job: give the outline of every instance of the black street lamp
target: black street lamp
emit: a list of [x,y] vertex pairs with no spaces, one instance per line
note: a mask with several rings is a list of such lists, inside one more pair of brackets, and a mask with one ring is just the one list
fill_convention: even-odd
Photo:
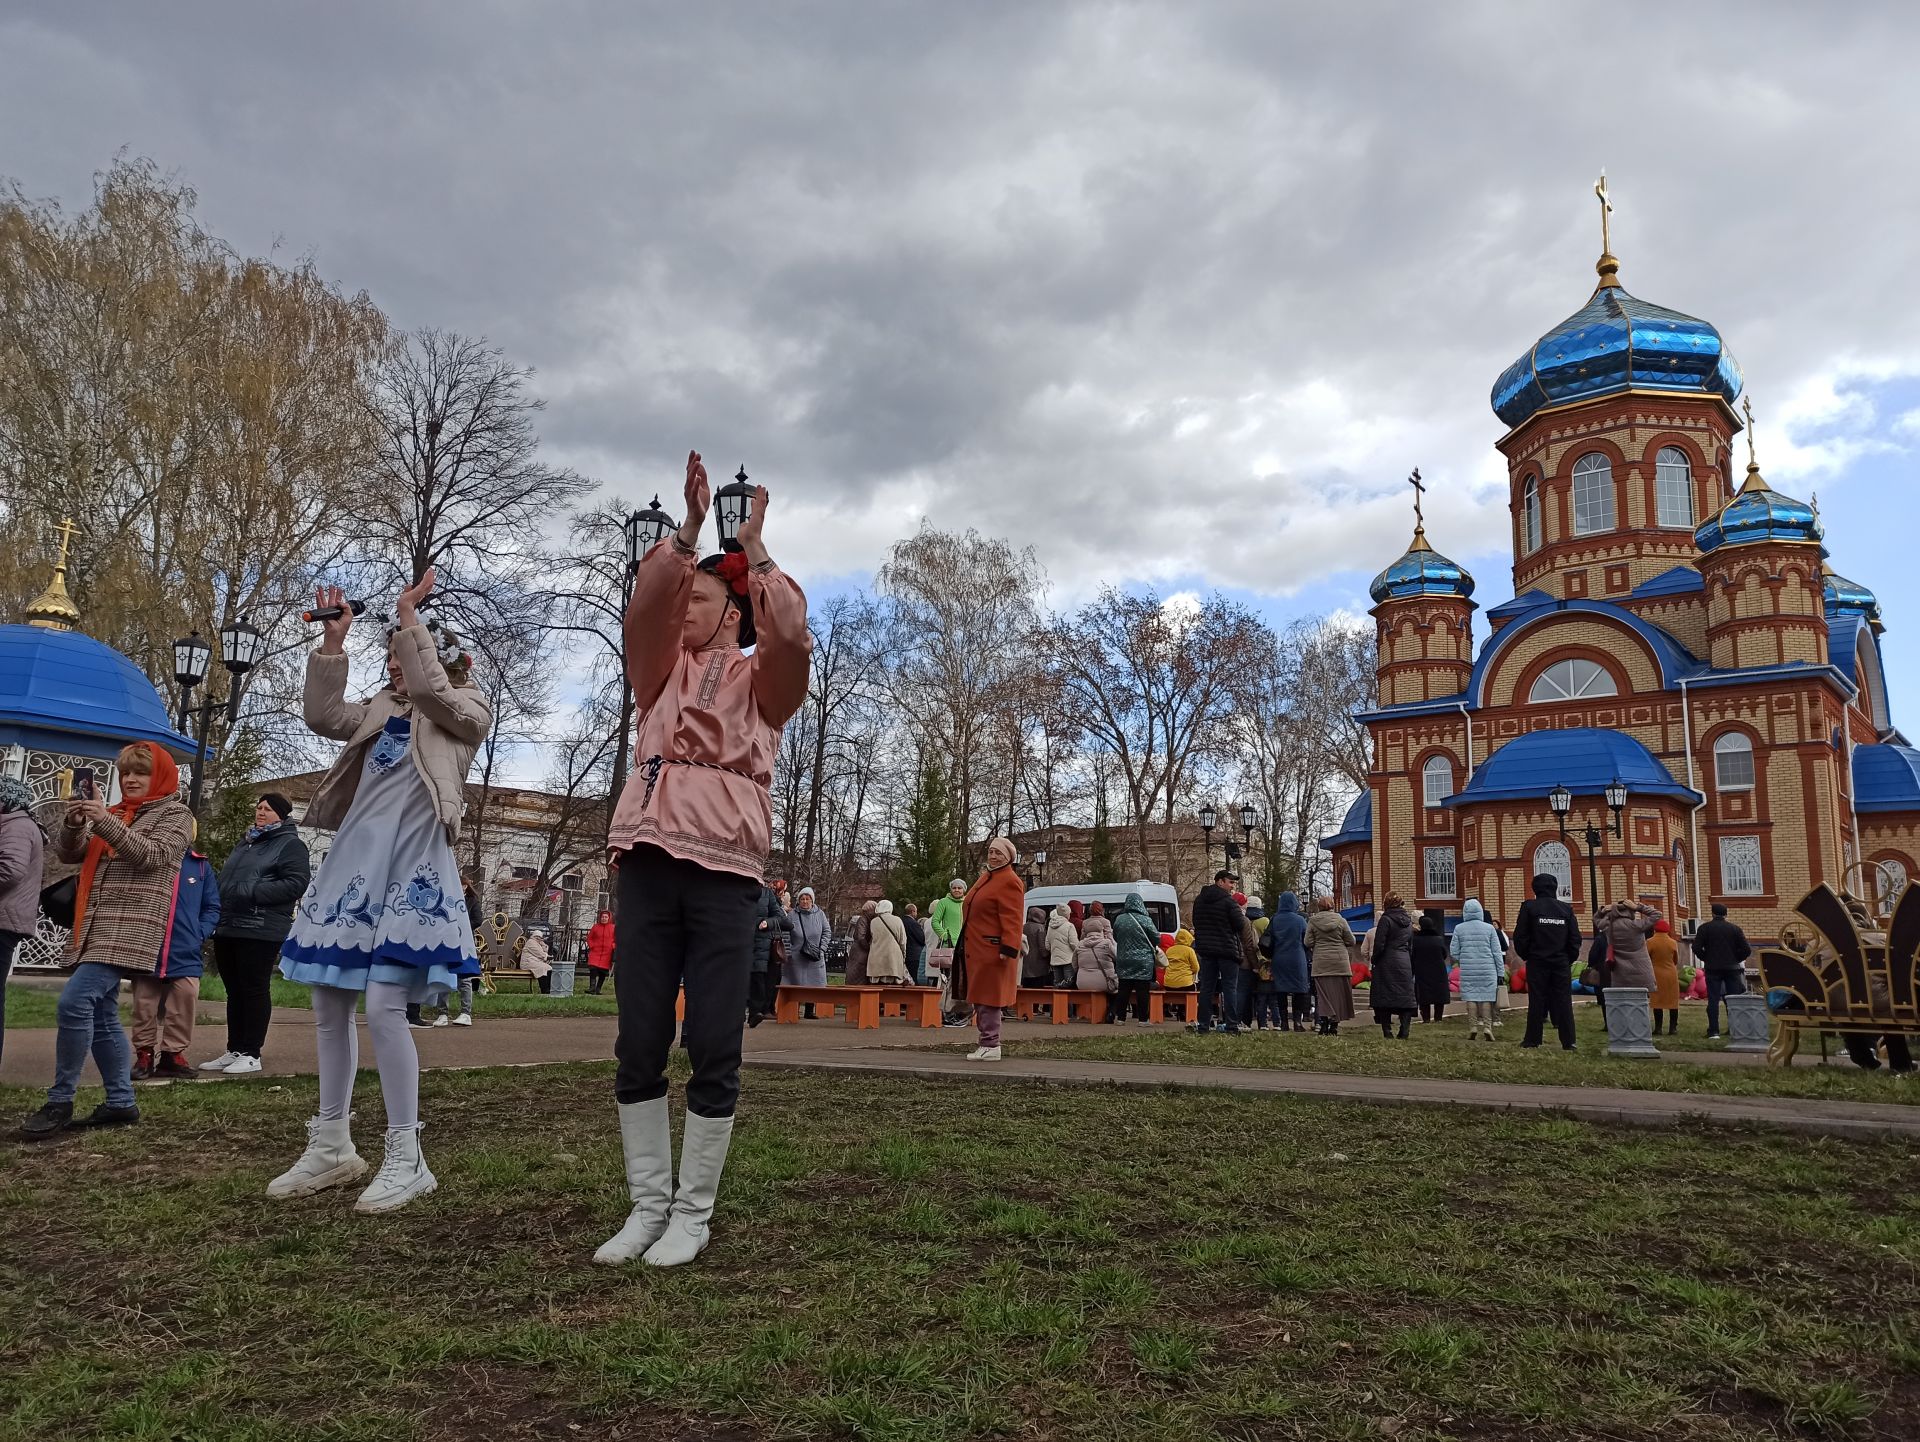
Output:
[[[210,695],[196,707],[192,703],[191,691],[205,681],[210,669],[211,647],[196,631],[174,643],[175,677],[181,688],[178,725],[183,732],[191,724],[196,727],[196,747],[189,798],[190,811],[198,818],[202,801],[208,730],[213,715],[222,705]],[[267,650],[267,638],[243,616],[220,629],[222,665],[231,676],[225,707],[229,725],[237,719],[248,675],[261,663]]]
[[[1589,816],[1581,827],[1589,876],[1589,906],[1596,917],[1601,907],[1597,870],[1597,858],[1604,844],[1604,831]],[[1617,838],[1624,836],[1622,818],[1628,795],[1627,785],[1616,777],[1604,789],[1605,804],[1611,812],[1611,832]],[[1556,785],[1548,794],[1548,804],[1558,823],[1560,838],[1564,844],[1568,839],[1567,818],[1573,803],[1573,793],[1563,785]],[[1602,960],[1602,985],[1610,980],[1610,964]]]
[[[657,493],[646,509],[634,512],[622,523],[625,542],[625,578],[621,606],[622,628],[626,612],[630,607],[639,563],[650,550],[678,529],[678,523],[662,509]],[[625,783],[633,723],[633,700],[629,678],[625,674],[625,646],[620,646],[622,680],[619,731],[613,763],[608,811],[610,817]]]
[[739,549],[738,534],[751,512],[754,490],[742,465],[734,480],[717,492],[714,499],[714,509],[721,550],[726,551]]
[[1211,833],[1217,822],[1217,812],[1211,803],[1201,805],[1198,816],[1203,832],[1203,847],[1206,863],[1211,864]]
[[1042,848],[1033,854],[1033,864],[1036,874],[1037,884],[1044,885],[1044,874],[1048,859],[1048,852]]

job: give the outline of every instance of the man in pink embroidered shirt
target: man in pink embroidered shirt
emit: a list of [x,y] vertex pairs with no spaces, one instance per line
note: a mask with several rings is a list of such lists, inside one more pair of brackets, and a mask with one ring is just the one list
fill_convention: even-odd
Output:
[[[685,1264],[703,1251],[732,1133],[757,910],[771,839],[770,783],[784,725],[806,699],[812,645],[804,593],[770,559],[762,539],[768,492],[756,490],[751,514],[720,554],[695,563],[712,492],[698,452],[688,455],[683,526],[641,560],[625,622],[627,666],[639,718],[634,770],[618,800],[609,833],[617,899],[614,968],[619,1016],[615,1086],[632,1211],[624,1226],[594,1254],[599,1263]],[[684,1036],[692,1067],[677,1189],[674,1185],[665,1070],[674,1034],[676,993],[685,986]]]

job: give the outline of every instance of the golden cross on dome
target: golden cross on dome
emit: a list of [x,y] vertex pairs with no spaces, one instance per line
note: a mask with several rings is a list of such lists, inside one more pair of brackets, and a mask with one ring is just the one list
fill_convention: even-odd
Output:
[[1416,533],[1423,532],[1422,498],[1425,488],[1419,469],[1415,467],[1407,481],[1414,490],[1414,505],[1416,520]]
[[1606,175],[1603,167],[1599,178],[1594,187],[1594,192],[1599,200],[1601,209],[1603,253],[1610,253],[1610,234],[1609,217],[1613,209],[1607,187]]
[[1742,408],[1746,421],[1750,468],[1757,468],[1757,459],[1755,443],[1754,420],[1750,396],[1743,396]]
[[54,529],[60,538],[60,553],[58,565],[63,568],[68,562],[71,540],[80,530],[70,518],[63,518],[62,523]]

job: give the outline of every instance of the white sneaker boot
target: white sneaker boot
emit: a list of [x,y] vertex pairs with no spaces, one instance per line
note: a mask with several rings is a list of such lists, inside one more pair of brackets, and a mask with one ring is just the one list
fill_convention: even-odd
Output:
[[667,1227],[668,1212],[673,1200],[673,1163],[667,1099],[663,1096],[650,1101],[617,1105],[631,1211],[621,1229],[598,1248],[592,1260],[601,1265],[615,1265],[633,1260],[659,1240]]
[[355,1211],[365,1213],[380,1213],[397,1209],[412,1200],[437,1190],[437,1180],[428,1168],[421,1153],[419,1137],[421,1124],[404,1127],[390,1127],[386,1133],[385,1152],[382,1164],[374,1179],[355,1201]]
[[230,1050],[215,1058],[198,1064],[198,1070],[213,1072],[223,1071],[230,1065],[241,1058],[241,1054]]
[[309,1138],[307,1149],[293,1167],[270,1182],[265,1191],[270,1198],[282,1199],[306,1196],[359,1179],[369,1168],[352,1143],[349,1120],[327,1121],[314,1118],[307,1123]]
[[465,1026],[471,1026],[473,1023],[472,1013],[467,1011],[452,1019],[452,1025]]
[[708,1118],[687,1113],[680,1157],[678,1188],[673,1199],[665,1232],[646,1252],[643,1259],[648,1265],[662,1267],[680,1266],[692,1261],[708,1245],[710,1221],[734,1126],[733,1118]]
[[987,1047],[983,1045],[976,1048],[968,1054],[966,1059],[978,1061],[998,1061],[1002,1059],[1002,1050],[1000,1046]]

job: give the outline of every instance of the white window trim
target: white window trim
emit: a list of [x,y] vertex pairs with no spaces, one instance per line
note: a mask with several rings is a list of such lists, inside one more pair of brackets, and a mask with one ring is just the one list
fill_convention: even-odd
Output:
[[[1453,846],[1434,846],[1423,848],[1423,881],[1425,888],[1423,895],[1433,898],[1452,898],[1457,896],[1459,889],[1457,855]],[[1447,870],[1451,879],[1450,883],[1444,890],[1434,886],[1434,869],[1435,859],[1445,857]]]
[[[1542,671],[1529,689],[1527,704],[1552,704],[1619,696],[1618,685],[1610,671],[1598,663],[1582,657],[1572,657],[1555,662]],[[1572,684],[1574,666],[1583,664],[1594,668],[1576,689]],[[1596,677],[1605,679],[1607,690],[1598,691],[1588,689]],[[1542,688],[1550,686],[1559,691],[1558,695],[1542,695]],[[1567,676],[1566,684],[1555,678],[1562,672]]]
[[[1438,754],[1428,758],[1421,768],[1423,804],[1430,809],[1441,807],[1446,797],[1453,794],[1455,784],[1453,763],[1450,757]],[[1440,768],[1444,768],[1445,784],[1440,796],[1434,796],[1434,780],[1442,774]]]
[[[1763,855],[1758,835],[1723,836],[1719,839],[1721,894],[1731,896],[1761,896],[1767,894]],[[1729,846],[1737,846],[1744,850],[1751,846],[1753,885],[1735,885],[1734,867],[1729,862]]]
[[1540,549],[1543,539],[1543,511],[1538,477],[1530,475],[1526,479],[1522,494],[1522,547],[1524,555]]
[[[1691,460],[1681,448],[1667,445],[1655,453],[1655,515],[1657,528],[1690,529],[1695,525]],[[1681,458],[1679,464],[1686,472],[1680,486],[1685,513],[1682,519],[1669,521],[1665,518],[1662,490],[1662,457],[1671,454]]]
[[[1602,452],[1588,452],[1576,461],[1572,475],[1569,496],[1573,533],[1577,536],[1602,534],[1618,529],[1618,508],[1611,462]],[[1581,483],[1586,477],[1600,477],[1600,490],[1604,500],[1605,520],[1601,524],[1583,525],[1580,505]],[[1582,463],[1590,457],[1597,457],[1603,462],[1601,467],[1582,470]]]
[[[1712,750],[1715,787],[1718,792],[1748,792],[1757,788],[1757,759],[1750,739],[1738,732],[1729,732],[1716,739]],[[1745,755],[1750,775],[1749,780],[1729,782],[1723,779],[1721,765],[1723,755]],[[1741,745],[1725,752],[1721,749],[1722,743],[1729,740],[1737,740]]]
[[[1558,841],[1541,842],[1534,850],[1530,875],[1546,874],[1554,876],[1559,885],[1558,892],[1560,900],[1568,900],[1572,897],[1573,865],[1571,848]],[[1557,849],[1565,859],[1564,871],[1560,868],[1548,868],[1541,860],[1542,854],[1550,848]]]

